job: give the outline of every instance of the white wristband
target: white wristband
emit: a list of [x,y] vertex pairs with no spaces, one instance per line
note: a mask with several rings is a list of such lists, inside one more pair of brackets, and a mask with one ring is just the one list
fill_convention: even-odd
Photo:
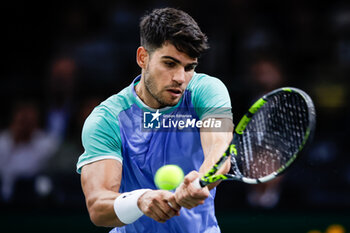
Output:
[[127,192],[123,193],[116,198],[114,202],[114,210],[119,220],[125,224],[129,224],[134,222],[135,221],[143,215],[143,213],[139,208],[137,204],[139,198],[142,194],[151,189],[139,189],[131,192]]

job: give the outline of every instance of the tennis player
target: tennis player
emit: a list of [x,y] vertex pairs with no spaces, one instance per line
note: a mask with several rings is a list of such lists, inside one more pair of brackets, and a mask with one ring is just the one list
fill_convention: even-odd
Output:
[[[225,85],[217,78],[195,72],[199,56],[208,48],[207,39],[193,19],[185,12],[172,8],[154,9],[142,18],[140,23],[141,45],[137,50],[137,63],[142,70],[141,74],[127,87],[117,94],[112,96],[97,106],[86,120],[82,133],[82,141],[85,151],[79,158],[77,169],[81,176],[82,188],[86,199],[86,203],[92,222],[97,226],[116,227],[110,232],[186,232],[190,233],[205,232],[220,232],[215,215],[214,207],[215,185],[198,189],[191,183],[202,174],[209,170],[222,155],[231,141],[233,128],[230,98]],[[157,189],[153,180],[156,170],[166,164],[177,164],[183,169],[186,175],[183,183],[173,192]],[[170,130],[158,128],[161,119],[167,113],[175,122],[177,115],[191,115],[196,122],[213,119],[221,121],[223,130],[217,130],[213,127],[205,128],[198,123],[187,132],[183,127]],[[146,124],[145,120],[150,113],[152,119]],[[227,172],[229,168],[228,163],[221,172]]]

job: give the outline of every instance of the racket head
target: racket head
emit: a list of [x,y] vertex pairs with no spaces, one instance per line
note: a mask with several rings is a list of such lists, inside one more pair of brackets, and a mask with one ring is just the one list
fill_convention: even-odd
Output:
[[265,95],[254,103],[238,124],[235,130],[233,141],[233,145],[234,149],[231,154],[231,170],[229,174],[226,174],[227,179],[234,180],[239,180],[251,184],[266,182],[273,179],[284,172],[295,160],[298,156],[298,154],[304,147],[306,143],[312,136],[314,132],[316,120],[315,108],[311,98],[303,91],[297,88],[289,87],[277,89]]

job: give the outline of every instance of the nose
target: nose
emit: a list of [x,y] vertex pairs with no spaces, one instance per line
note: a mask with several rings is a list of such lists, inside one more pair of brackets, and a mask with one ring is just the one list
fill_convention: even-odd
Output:
[[179,69],[174,73],[173,77],[173,81],[174,81],[179,84],[181,85],[182,84],[185,82],[185,77],[186,73],[184,69]]

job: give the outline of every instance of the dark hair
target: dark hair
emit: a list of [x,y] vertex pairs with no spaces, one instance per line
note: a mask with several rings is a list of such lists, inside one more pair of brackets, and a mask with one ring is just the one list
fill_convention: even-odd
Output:
[[151,52],[158,48],[162,47],[164,43],[169,42],[175,46],[177,50],[185,53],[192,58],[198,58],[205,50],[209,48],[206,35],[202,32],[194,19],[184,11],[172,8],[162,8],[160,9],[156,9],[142,17],[140,24],[140,29],[141,45]]

